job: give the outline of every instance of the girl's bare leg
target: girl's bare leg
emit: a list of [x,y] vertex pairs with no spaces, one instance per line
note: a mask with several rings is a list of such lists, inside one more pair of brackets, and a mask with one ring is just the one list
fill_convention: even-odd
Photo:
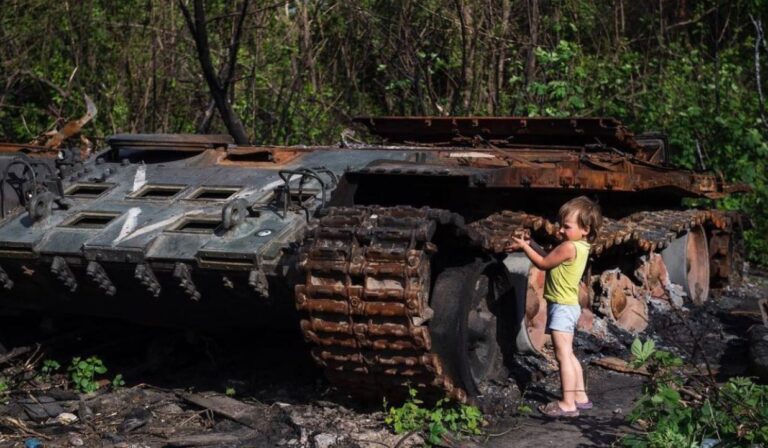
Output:
[[576,390],[578,390],[577,377],[582,379],[581,375],[576,375],[576,368],[574,365],[575,357],[572,352],[573,334],[571,333],[556,331],[552,331],[552,336],[556,357],[560,366],[560,374],[563,399],[558,402],[562,410],[567,411],[572,411],[576,409],[575,401],[576,397]]
[[573,353],[571,353],[572,359],[572,364],[574,368],[576,379],[575,397],[575,401],[579,403],[585,403],[589,401],[586,391],[584,380],[583,371],[582,367],[578,359]]

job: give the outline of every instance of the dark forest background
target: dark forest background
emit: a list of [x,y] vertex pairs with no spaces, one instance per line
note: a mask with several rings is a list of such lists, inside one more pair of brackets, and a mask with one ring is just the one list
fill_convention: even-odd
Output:
[[[728,179],[752,184],[754,193],[721,201],[717,206],[747,210],[757,226],[747,235],[751,260],[768,265],[768,191],[765,168],[768,145],[765,98],[768,88],[768,42],[763,30],[768,18],[768,0],[518,0],[318,0],[314,1],[224,0],[0,0],[0,140],[25,142],[84,112],[83,93],[92,96],[100,112],[84,133],[96,140],[115,132],[228,132],[254,143],[285,144],[335,143],[353,115],[434,115],[615,116],[635,131],[652,130],[667,132],[678,163],[695,168],[698,144],[707,168],[719,169]],[[228,114],[238,129],[221,120]]]

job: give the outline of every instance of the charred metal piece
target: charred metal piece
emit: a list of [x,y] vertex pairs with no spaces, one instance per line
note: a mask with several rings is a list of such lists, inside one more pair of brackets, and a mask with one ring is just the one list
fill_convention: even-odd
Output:
[[248,283],[259,296],[263,298],[269,298],[269,287],[267,278],[265,273],[259,269],[252,269],[249,274]]
[[153,297],[158,298],[162,289],[150,266],[143,263],[137,265],[135,269],[134,275]]
[[67,288],[72,292],[75,292],[78,286],[75,276],[64,258],[56,255],[53,259],[50,270],[63,284]]
[[0,269],[0,282],[5,290],[10,290],[14,287],[14,283],[10,278],[6,272],[1,266]]
[[98,262],[90,261],[87,266],[86,273],[97,286],[104,291],[105,294],[109,296],[114,296],[116,292],[116,289],[103,267]]
[[611,270],[603,273],[599,278],[601,293],[598,297],[598,310],[621,328],[635,334],[644,330],[648,324],[648,308],[645,299],[637,293],[636,286],[629,277],[616,270]]
[[708,299],[710,278],[708,245],[705,233],[701,225],[697,224],[682,236],[672,241],[667,248],[660,252],[669,272],[669,277],[672,282],[683,286],[686,294],[696,304],[701,304]]
[[173,272],[173,277],[179,282],[179,286],[189,298],[195,301],[199,301],[201,297],[201,293],[197,289],[193,281],[190,267],[184,263],[176,263]]

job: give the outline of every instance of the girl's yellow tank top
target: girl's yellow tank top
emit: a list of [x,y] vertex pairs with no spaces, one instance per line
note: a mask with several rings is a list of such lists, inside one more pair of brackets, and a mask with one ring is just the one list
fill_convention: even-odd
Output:
[[576,250],[576,255],[573,260],[564,262],[557,266],[547,271],[544,289],[544,297],[547,301],[565,305],[579,305],[578,298],[579,284],[586,266],[590,249],[590,244],[584,240],[572,241]]

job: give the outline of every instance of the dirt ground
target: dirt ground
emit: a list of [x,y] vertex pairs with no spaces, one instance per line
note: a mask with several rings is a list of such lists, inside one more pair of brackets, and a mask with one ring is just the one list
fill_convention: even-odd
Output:
[[[417,434],[406,437],[391,433],[385,426],[381,403],[362,404],[330,388],[307,354],[306,348],[298,333],[242,333],[222,335],[205,335],[175,330],[150,329],[102,319],[43,316],[5,312],[0,317],[0,373],[13,387],[0,396],[0,433],[0,447],[44,446],[49,447],[154,447],[169,446],[246,447],[261,446],[310,447],[394,447],[419,446],[423,443]],[[509,380],[489,384],[479,404],[487,416],[486,435],[454,446],[482,446],[497,447],[550,446],[569,447],[608,446],[633,429],[625,419],[642,390],[644,377],[607,370],[591,363],[607,355],[626,359],[633,336],[614,329],[607,341],[580,333],[576,342],[577,353],[587,368],[588,389],[596,408],[576,419],[553,420],[520,410],[556,398],[558,390],[555,364],[545,358],[521,357],[513,363]],[[674,313],[652,309],[652,324],[640,338],[652,337],[661,348],[673,351],[693,365],[709,364],[721,378],[748,374],[746,329],[761,320],[755,301],[768,296],[768,278],[763,274],[751,275],[741,288],[726,291],[707,305]],[[105,380],[122,373],[127,385],[114,391],[105,383],[96,393],[78,394],[68,388],[66,370],[73,356],[98,356],[108,368]],[[63,368],[51,377],[39,377],[43,359],[56,359]]]

